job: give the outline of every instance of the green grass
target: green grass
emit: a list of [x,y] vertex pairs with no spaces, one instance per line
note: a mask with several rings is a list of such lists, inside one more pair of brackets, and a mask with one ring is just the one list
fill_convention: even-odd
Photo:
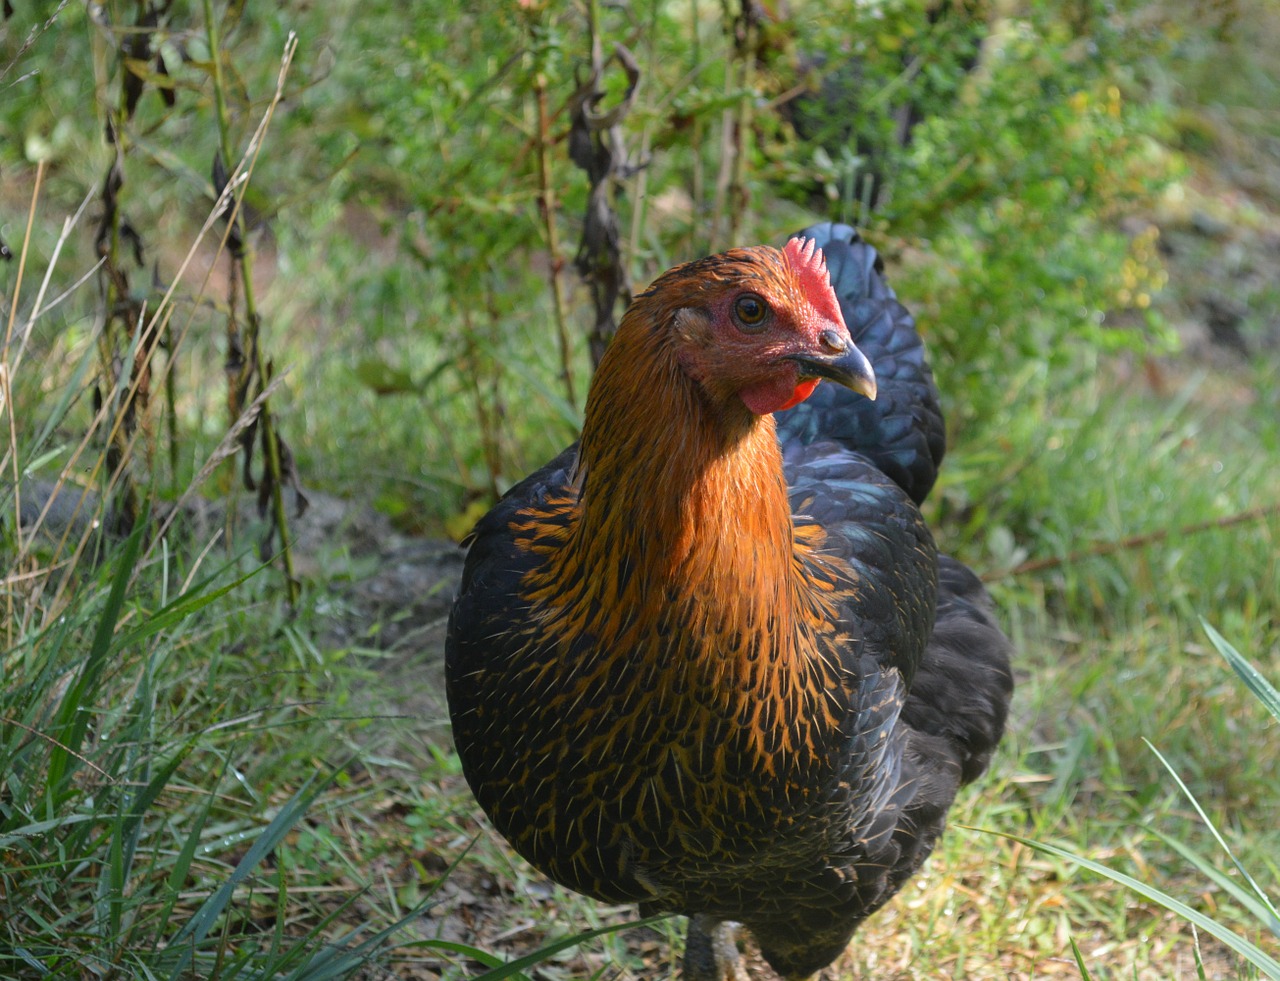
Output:
[[[0,973],[7,977],[348,977],[369,961],[405,977],[459,977],[543,950],[537,977],[666,977],[681,954],[676,919],[569,943],[635,917],[547,885],[484,826],[442,733],[438,664],[405,645],[438,646],[438,630],[384,650],[385,622],[364,622],[350,639],[334,623],[363,615],[350,588],[384,563],[337,536],[302,569],[303,599],[291,610],[276,567],[260,568],[254,524],[157,534],[167,508],[186,495],[237,500],[234,463],[193,482],[225,445],[225,316],[244,296],[229,287],[216,222],[170,300],[151,280],[171,281],[210,210],[209,161],[219,138],[205,69],[169,58],[180,98],[174,111],[149,87],[130,129],[123,200],[148,249],[131,287],[181,333],[179,356],[155,355],[156,372],[174,371],[176,393],[128,447],[151,518],[133,537],[111,534],[109,438],[129,382],[103,380],[103,297],[90,271],[108,149],[99,135],[122,82],[112,35],[70,4],[19,64],[42,70],[8,87],[0,117],[22,140],[0,146],[0,237],[24,262],[0,262],[2,474],[53,483],[66,504],[91,491],[76,522],[52,515],[38,534],[16,520],[31,485],[0,484],[4,624],[0,639]],[[1090,313],[1110,309],[1127,247],[1107,210],[1137,199],[1180,229],[1186,200],[1259,237],[1278,225],[1261,148],[1274,136],[1274,46],[1222,42],[1197,33],[1135,49],[1114,116],[1106,76],[1057,46],[1045,60],[1014,45],[1007,69],[1048,99],[1041,120],[1017,115],[1025,93],[929,130],[902,167],[895,213],[912,228],[876,227],[892,280],[942,357],[975,356],[949,373],[965,390],[948,392],[959,438],[930,508],[942,542],[986,574],[1019,653],[1013,724],[988,778],[960,799],[948,834],[922,876],[869,925],[838,966],[846,978],[1019,977],[1174,978],[1251,976],[1231,952],[1161,904],[1089,871],[1072,854],[1179,899],[1276,957],[1276,939],[1239,896],[1242,874],[1219,856],[1218,834],[1272,902],[1278,890],[1274,727],[1201,630],[1204,616],[1274,684],[1280,676],[1280,520],[1273,508],[1280,442],[1276,352],[1244,364],[1111,353]],[[476,42],[485,15],[461,16],[453,36],[380,3],[270,9],[251,4],[225,28],[233,143],[242,149],[270,98],[287,30],[303,40],[244,201],[255,216],[253,271],[267,352],[283,381],[272,403],[306,482],[370,501],[405,531],[457,530],[497,482],[513,480],[571,439],[580,407],[562,394],[533,164],[539,137],[529,93],[539,71],[569,89],[582,38],[572,10],[504,28],[501,51]],[[781,60],[742,75],[712,17],[691,32],[679,8],[640,5],[637,23],[608,7],[605,39],[633,43],[649,75],[625,136],[654,152],[644,199],[632,183],[620,206],[636,286],[664,264],[711,247],[719,133],[726,109],[743,110],[735,86],[785,82]],[[1168,142],[1103,169],[1065,237],[1036,208],[1066,206],[1028,164],[1008,191],[977,181],[938,216],[951,165],[927,161],[929,147],[972,145],[989,169],[983,124],[1015,143],[1039,145],[1064,118],[1084,128],[1072,138]],[[775,239],[812,213],[771,193],[822,177],[821,161],[760,121],[741,235]],[[1205,275],[1232,271],[1215,240],[1181,239],[1180,270],[1154,304],[1166,324],[1184,316]],[[574,240],[584,185],[554,144],[565,258]],[[1174,77],[1185,83],[1170,132],[1127,108]],[[817,46],[839,51],[848,33],[839,11],[806,7],[798,22]],[[1277,297],[1266,276],[1243,280],[1249,338],[1262,338]],[[1255,175],[1245,201],[1204,180],[1224,160]],[[0,69],[43,13],[23,8],[0,40]],[[1145,200],[1176,150],[1184,178],[1160,201]],[[1099,38],[1121,46],[1148,28],[1119,16]],[[58,303],[21,329],[46,272]],[[1062,29],[1040,6],[1022,41]],[[1127,310],[1125,337],[1160,329]],[[182,39],[205,55],[198,11]],[[130,4],[104,4],[110,24],[128,24]],[[949,80],[936,73],[921,97],[942,100]],[[123,340],[110,354],[128,365],[141,342]],[[1274,25],[1241,0],[1241,24]],[[1152,188],[1128,181],[1150,164]],[[495,438],[497,474],[480,447]],[[887,46],[876,71],[901,62]],[[49,162],[37,195],[35,158]],[[482,433],[479,408],[500,421]]]
[[[1190,846],[1184,838],[1155,830],[1154,834],[1195,869],[1221,894],[1224,905],[1216,917],[1207,915],[1152,884],[1134,878],[1067,848],[1011,835],[1011,839],[1044,853],[1065,859],[1124,887],[1131,893],[1158,904],[1218,941],[1240,959],[1245,976],[1280,977],[1280,962],[1233,927],[1243,913],[1251,924],[1250,933],[1260,933],[1271,941],[1280,940],[1280,918],[1265,886],[1261,885],[1245,865],[1176,770],[1156,747],[1147,744],[1194,810],[1203,829],[1212,835],[1220,853],[1216,860]],[[1206,622],[1204,628],[1214,646],[1274,719],[1280,722],[1280,695],[1249,661]],[[1192,951],[1198,977],[1206,977],[1206,967],[1198,941]],[[1072,948],[1083,977],[1092,977],[1078,945],[1073,940]]]
[[[321,914],[280,916],[277,929],[244,942],[231,938],[248,922],[287,901],[288,881],[263,863],[288,836],[308,836],[303,816],[345,761],[320,757],[324,725],[306,717],[294,685],[277,686],[280,701],[268,702],[244,682],[248,660],[279,653],[271,642],[239,659],[223,655],[234,635],[206,620],[234,592],[242,604],[253,587],[224,570],[207,576],[191,568],[192,583],[165,597],[159,568],[139,565],[147,523],[140,523],[131,537],[107,554],[98,576],[84,568],[70,601],[48,620],[44,609],[19,609],[18,630],[3,654],[4,684],[0,697],[0,770],[4,777],[0,816],[4,916],[0,936],[0,961],[6,976],[78,976],[82,969],[133,976],[291,976],[319,978],[338,958],[360,959],[361,945],[341,943]],[[295,781],[281,782],[277,775],[301,755],[307,764]],[[255,693],[242,702],[235,693]]]

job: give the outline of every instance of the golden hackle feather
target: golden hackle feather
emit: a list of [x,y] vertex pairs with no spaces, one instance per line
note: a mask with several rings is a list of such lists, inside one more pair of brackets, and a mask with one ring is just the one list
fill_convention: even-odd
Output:
[[[830,292],[820,254],[795,248],[760,261],[756,249],[739,261],[719,259],[684,267],[678,280],[661,279],[633,303],[597,372],[589,398],[576,475],[581,497],[571,509],[567,527],[557,519],[544,532],[537,514],[516,529],[518,542],[537,551],[542,533],[558,539],[547,564],[528,575],[524,592],[538,610],[543,630],[563,635],[566,644],[581,636],[609,637],[614,652],[645,648],[644,638],[663,631],[672,611],[688,608],[694,619],[686,629],[705,640],[681,650],[679,662],[662,666],[658,683],[671,696],[710,690],[740,692],[743,714],[753,722],[781,717],[784,705],[827,703],[809,670],[776,670],[781,662],[808,664],[815,652],[814,628],[829,631],[835,615],[820,599],[835,588],[830,580],[815,587],[809,569],[796,558],[820,543],[820,528],[796,540],[773,418],[709,403],[678,367],[672,333],[657,326],[677,320],[680,310],[726,282],[795,304],[808,303],[818,281]],[[782,753],[797,751],[794,741],[814,739],[803,721],[783,736]],[[604,663],[578,679],[584,696],[609,668]],[[768,773],[776,765],[761,741],[761,768]],[[829,727],[834,720],[820,717],[812,723]],[[654,424],[660,406],[662,425]]]

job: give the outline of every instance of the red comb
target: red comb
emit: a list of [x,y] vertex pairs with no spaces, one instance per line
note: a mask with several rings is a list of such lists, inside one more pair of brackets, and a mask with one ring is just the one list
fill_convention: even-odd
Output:
[[783,251],[808,300],[818,312],[830,320],[843,324],[844,320],[836,297],[832,288],[824,254],[813,239],[792,238],[786,242]]

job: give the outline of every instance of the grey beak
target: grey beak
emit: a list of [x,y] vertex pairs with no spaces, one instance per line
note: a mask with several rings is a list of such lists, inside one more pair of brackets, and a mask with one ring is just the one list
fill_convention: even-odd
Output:
[[871,400],[876,399],[877,387],[874,371],[869,361],[857,347],[843,336],[832,331],[824,331],[822,336],[823,346],[832,353],[804,352],[787,356],[798,365],[801,378],[826,378],[864,395]]

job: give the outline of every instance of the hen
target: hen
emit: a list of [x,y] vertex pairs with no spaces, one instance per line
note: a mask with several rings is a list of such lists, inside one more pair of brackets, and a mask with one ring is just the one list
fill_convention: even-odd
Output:
[[734,924],[749,927],[769,965],[786,978],[807,977],[837,958],[860,923],[892,896],[930,853],[958,787],[982,773],[1003,731],[1012,685],[1008,646],[975,575],[937,550],[917,507],[932,486],[944,448],[942,417],[914,323],[878,274],[875,253],[846,226],[821,225],[778,249],[737,249],[673,268],[634,299],[602,361],[589,392],[581,441],[512,489],[474,530],[447,638],[447,691],[455,740],[466,778],[492,823],[527,860],[554,880],[602,901],[690,916],[684,977],[698,981],[737,973]]

